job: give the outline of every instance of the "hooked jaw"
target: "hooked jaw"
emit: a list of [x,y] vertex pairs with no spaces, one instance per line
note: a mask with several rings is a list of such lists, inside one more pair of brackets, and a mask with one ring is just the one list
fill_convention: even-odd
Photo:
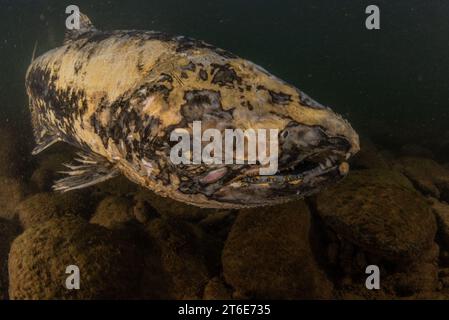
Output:
[[359,150],[359,139],[357,134],[346,121],[337,115],[329,115],[323,124],[308,125],[292,121],[287,124],[278,134],[276,163],[274,174],[268,175],[261,174],[261,168],[267,168],[267,165],[243,164],[217,165],[212,168],[205,165],[195,175],[192,171],[193,178],[185,183],[181,183],[179,191],[190,196],[194,199],[198,198],[217,203],[229,207],[241,207],[271,205],[311,195],[328,186],[342,179],[349,171],[347,160]]
[[[347,161],[353,154],[359,150],[358,137],[353,130],[354,136],[348,137],[329,137],[319,130],[314,133],[307,132],[305,136],[309,139],[308,143],[302,145],[300,149],[296,143],[296,149],[287,141],[280,141],[279,170],[273,175],[259,175],[259,166],[244,166],[234,170],[231,166],[213,170],[203,176],[202,183],[220,184],[209,197],[217,201],[233,203],[237,206],[254,206],[279,203],[295,198],[307,196],[315,193],[321,189],[338,181],[349,173],[349,165]],[[315,139],[319,132],[319,140]],[[292,135],[295,140],[299,137]],[[303,139],[298,141],[307,141]]]

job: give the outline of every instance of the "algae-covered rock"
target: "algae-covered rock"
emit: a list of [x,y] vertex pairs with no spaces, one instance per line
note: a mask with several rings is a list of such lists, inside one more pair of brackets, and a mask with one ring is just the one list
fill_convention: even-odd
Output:
[[432,196],[438,198],[441,196],[441,190],[449,190],[449,171],[438,163],[431,159],[414,157],[403,157],[396,161],[395,166],[412,181],[416,188],[418,188],[423,194]]
[[435,218],[427,201],[418,193],[412,189],[407,180],[393,171],[363,170],[357,172],[353,172],[339,184],[319,194],[317,201],[318,212],[325,224],[346,240],[360,247],[369,253],[385,258],[395,260],[408,259],[415,260],[433,244],[436,231],[436,225]]
[[0,217],[3,218],[10,219],[14,218],[16,214],[15,209],[16,207],[24,197],[26,193],[26,189],[22,182],[17,179],[0,176],[0,202],[1,206],[0,211]]
[[132,209],[132,202],[126,198],[109,196],[102,200],[99,204],[94,214],[89,222],[100,225],[109,229],[113,229],[113,228],[131,221],[135,219]]
[[350,184],[357,183],[365,181],[370,185],[375,185],[380,187],[384,186],[389,187],[397,187],[408,190],[414,192],[415,190],[414,186],[406,176],[399,172],[395,170],[383,169],[372,169],[368,170],[355,170],[351,171],[349,177],[343,181]]
[[438,247],[435,243],[431,248],[424,253],[418,260],[410,264],[404,263],[396,265],[394,268],[389,264],[381,262],[376,262],[376,266],[378,266],[380,271],[380,288],[375,290],[368,290],[365,285],[367,274],[346,283],[339,287],[337,291],[337,295],[339,299],[389,299],[421,299],[432,296],[437,293],[440,287],[438,276],[438,267],[436,261],[438,253]]
[[323,271],[319,268],[311,248],[310,237],[310,212],[303,201],[297,201],[278,206],[241,210],[232,228],[224,248],[222,258],[224,278],[226,282],[242,295],[255,298],[272,299],[299,299],[328,298],[332,297],[332,286]]
[[17,206],[16,211],[18,213],[19,219],[24,229],[26,229],[33,225],[42,223],[53,218],[68,215],[76,215],[88,219],[93,210],[92,206],[93,204],[92,199],[83,191],[72,191],[74,192],[62,193],[37,193],[27,198]]
[[[136,296],[142,263],[133,244],[123,240],[114,233],[102,227],[90,224],[81,218],[73,215],[49,220],[43,223],[32,226],[16,239],[11,246],[9,261],[9,268],[10,282],[9,293],[11,299],[105,299],[132,298]],[[65,285],[67,277],[66,268],[71,265],[78,266],[80,273],[80,290],[68,290]]]
[[439,249],[435,243],[426,253],[421,256],[419,260],[409,265],[405,264],[401,267],[402,271],[388,275],[384,278],[384,285],[389,286],[394,290],[396,296],[401,297],[410,297],[414,295],[421,294],[424,292],[432,292],[437,291],[439,287],[437,258],[438,260]]
[[202,297],[203,291],[219,261],[219,255],[217,251],[217,244],[203,233],[198,227],[182,221],[166,217],[151,220],[146,226],[146,232],[149,238],[145,248],[145,268],[142,282],[143,290],[143,298],[148,299],[197,299]]
[[11,244],[18,235],[20,231],[19,226],[15,222],[1,218],[0,219],[0,300],[8,299],[8,256],[10,249]]

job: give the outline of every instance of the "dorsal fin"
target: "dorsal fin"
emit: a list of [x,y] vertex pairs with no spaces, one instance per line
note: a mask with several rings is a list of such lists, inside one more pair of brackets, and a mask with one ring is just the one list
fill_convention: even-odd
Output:
[[84,14],[80,12],[79,15],[80,15],[79,20],[80,18],[79,24],[80,22],[79,29],[73,29],[71,30],[67,29],[65,33],[64,44],[70,41],[75,39],[80,35],[84,33],[97,30],[89,18]]

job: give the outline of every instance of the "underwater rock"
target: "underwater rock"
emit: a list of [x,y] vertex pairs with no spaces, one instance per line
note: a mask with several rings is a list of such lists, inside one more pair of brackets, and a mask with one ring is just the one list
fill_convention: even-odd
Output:
[[16,216],[15,209],[16,207],[24,197],[26,192],[26,188],[23,183],[19,180],[2,176],[0,176],[0,203],[3,205],[0,209],[0,218],[12,219]]
[[395,297],[400,298],[410,298],[420,296],[434,292],[438,290],[440,286],[438,274],[439,271],[438,266],[439,246],[434,243],[430,248],[419,257],[419,259],[412,263],[408,264],[403,264],[396,266],[396,269],[389,272],[384,272],[383,287],[394,294]]
[[393,261],[404,260],[415,260],[432,245],[436,231],[436,222],[430,207],[425,199],[412,189],[409,182],[400,174],[394,171],[380,170],[363,170],[361,171],[353,171],[342,183],[319,194],[317,200],[317,211],[325,224],[346,240],[360,247],[367,252]]
[[[9,261],[9,269],[10,281],[9,294],[11,299],[129,299],[136,296],[141,272],[142,262],[133,244],[123,241],[113,232],[102,227],[90,224],[81,218],[73,215],[49,220],[43,223],[32,226],[16,239],[11,246]],[[68,275],[65,268],[70,265],[77,265],[80,271],[80,290],[66,290],[65,285]]]
[[87,196],[84,191],[72,191],[74,192],[62,193],[37,193],[27,198],[16,207],[16,211],[23,228],[26,229],[36,224],[39,224],[56,217],[61,217],[67,215],[74,215],[79,216],[85,219],[89,218],[92,212],[93,203],[91,198]]
[[394,266],[384,261],[369,262],[369,264],[376,264],[379,268],[381,273],[380,290],[367,290],[365,285],[366,275],[364,272],[366,265],[364,266],[362,275],[345,282],[338,288],[336,293],[339,299],[389,299],[414,299],[429,298],[436,295],[436,291],[440,288],[438,273],[437,259],[439,250],[438,245],[434,244],[426,252],[422,254],[418,260],[409,264],[398,264]]
[[224,282],[220,277],[213,277],[207,284],[204,290],[203,299],[206,300],[231,300],[232,298],[232,291]]
[[378,149],[372,142],[372,141],[367,138],[362,136],[360,144],[361,145],[361,149],[350,161],[351,168],[356,169],[387,169],[390,167],[382,156]]
[[204,233],[200,228],[186,222],[167,217],[162,217],[150,221],[146,226],[146,232],[149,239],[145,246],[145,267],[142,281],[143,293],[143,298],[148,299],[198,299],[202,297],[204,288],[213,274],[218,272],[220,248],[218,244]]
[[19,235],[20,231],[20,227],[15,222],[1,218],[0,219],[0,300],[8,299],[8,256],[10,249],[11,244],[15,238]]
[[198,221],[206,217],[209,214],[217,211],[213,209],[207,209],[201,208],[187,204],[168,198],[163,197],[158,195],[150,190],[139,188],[139,190],[136,194],[134,198],[137,201],[144,201],[149,203],[153,207],[154,207],[159,214],[168,216],[174,218],[181,219],[189,221]]
[[[447,170],[432,159],[412,157],[404,157],[397,160],[395,167],[399,170],[411,180],[417,189],[426,195],[430,195],[439,199],[441,195],[441,190],[449,190],[449,171]],[[448,201],[449,199],[443,199]]]
[[237,292],[252,298],[275,299],[323,299],[332,297],[332,285],[315,260],[310,243],[310,213],[304,201],[296,201],[274,207],[266,207],[254,209],[244,209],[240,211],[227,240],[222,254],[223,272],[226,283],[230,284]]
[[100,225],[109,229],[113,229],[116,227],[129,222],[135,219],[134,214],[132,210],[132,202],[126,198],[122,197],[117,197],[109,196],[102,200],[99,204],[93,216],[91,217],[90,222],[91,223]]
[[[342,183],[349,179],[355,183],[362,182],[366,180],[367,184],[371,185],[375,185],[380,187],[384,186],[389,187],[396,187],[408,190],[412,192],[416,192],[416,191],[413,185],[407,177],[401,173],[395,170],[385,169],[371,169],[367,170],[355,170],[351,171],[346,179],[342,181]],[[334,187],[338,188],[339,184]]]

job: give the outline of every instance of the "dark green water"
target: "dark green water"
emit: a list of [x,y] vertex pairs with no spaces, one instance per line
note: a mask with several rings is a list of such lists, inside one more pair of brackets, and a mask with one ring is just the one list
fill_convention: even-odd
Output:
[[[15,124],[28,137],[30,130],[24,85],[24,75],[31,58],[34,42],[38,41],[38,55],[61,44],[64,34],[65,6],[76,3],[92,20],[98,29],[148,29],[189,36],[204,40],[260,64],[274,74],[295,85],[322,103],[345,115],[356,129],[366,133],[374,140],[394,150],[405,144],[417,144],[430,149],[440,157],[444,157],[449,141],[448,109],[449,105],[449,78],[447,74],[449,67],[449,2],[440,0],[426,1],[354,1],[244,0],[208,1],[204,0],[90,1],[0,0],[0,98],[0,122]],[[365,7],[371,4],[378,5],[381,12],[381,30],[366,30],[365,25]]]

